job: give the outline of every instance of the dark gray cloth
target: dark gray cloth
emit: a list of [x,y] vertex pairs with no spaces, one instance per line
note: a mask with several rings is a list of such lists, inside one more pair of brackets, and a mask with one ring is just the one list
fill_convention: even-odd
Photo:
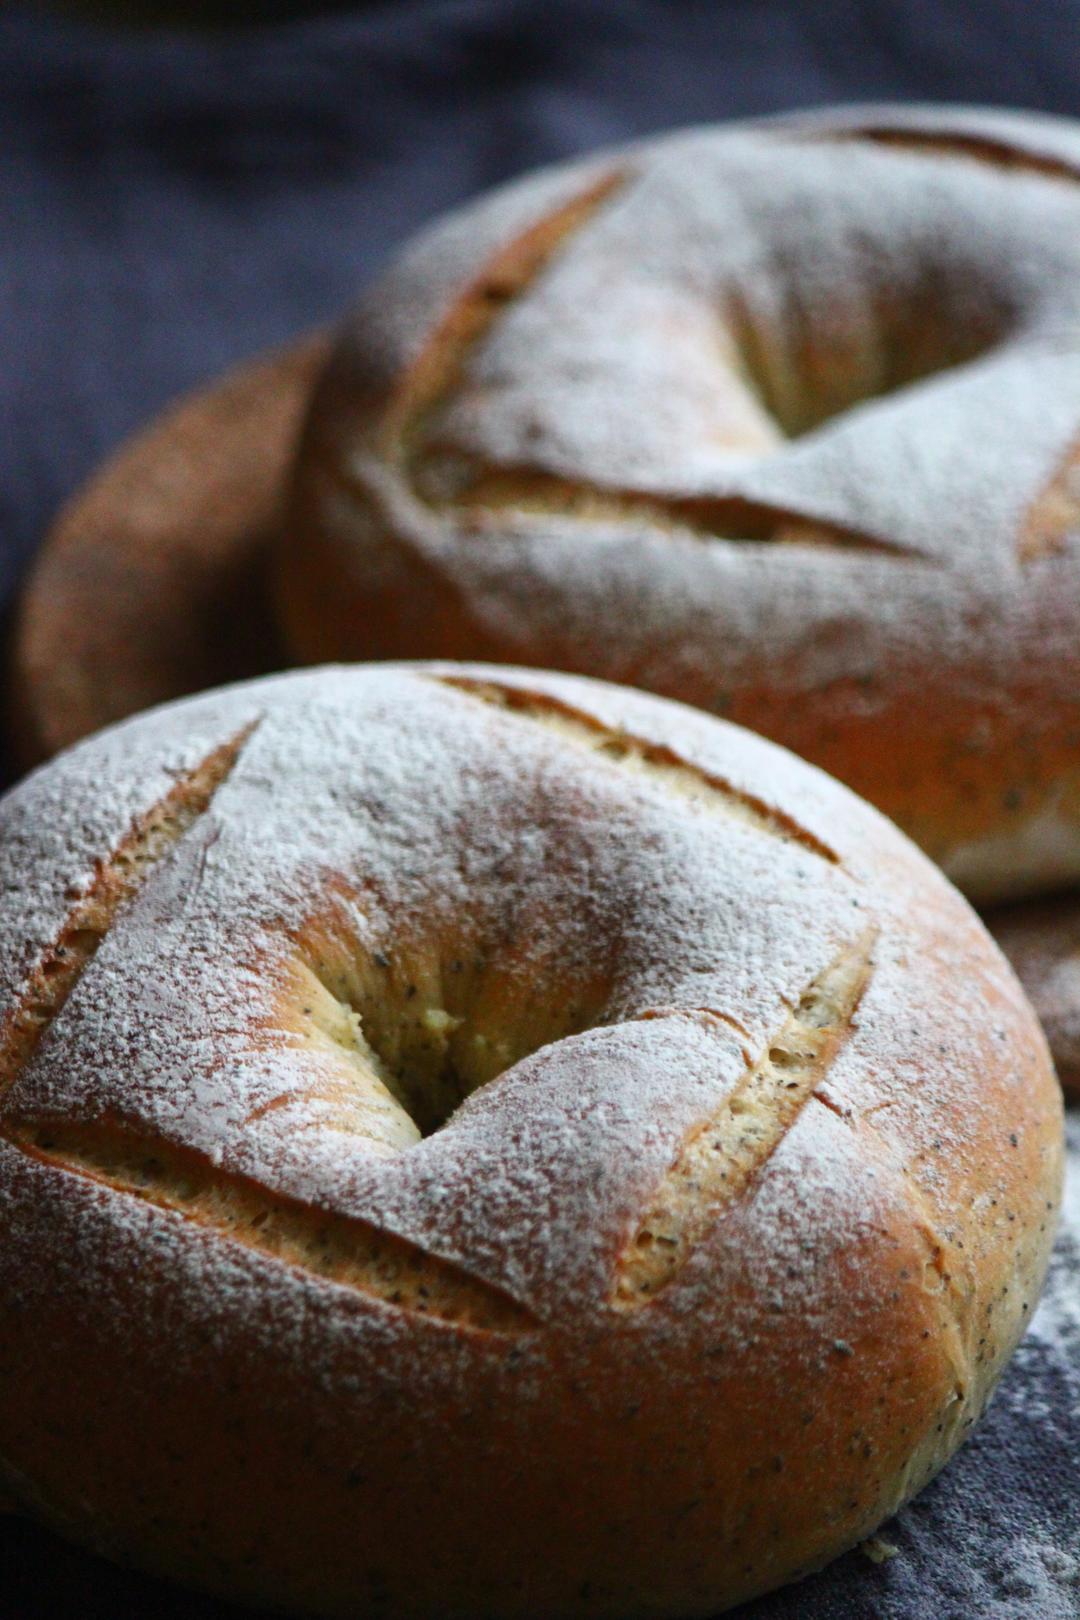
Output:
[[[483,187],[537,163],[664,126],[839,100],[904,98],[995,102],[1073,113],[1080,111],[1080,0],[693,0],[546,0],[452,0],[439,4],[389,3],[273,29],[211,37],[106,34],[8,9],[0,19],[0,323],[5,357],[0,373],[0,597],[3,601],[55,509],[109,448],[179,390],[338,311],[393,246],[421,221]],[[881,1567],[855,1552],[812,1581],[750,1607],[757,1620],[1053,1620],[1080,1615],[1080,1211],[1074,1191],[1070,1230],[1060,1240],[1053,1289],[983,1425],[945,1474],[883,1532],[899,1554]],[[58,1616],[208,1618],[222,1606],[112,1570],[17,1521],[0,1522],[0,1613],[8,1620]],[[1072,1119],[1073,1161],[1080,1180],[1080,1117]]]

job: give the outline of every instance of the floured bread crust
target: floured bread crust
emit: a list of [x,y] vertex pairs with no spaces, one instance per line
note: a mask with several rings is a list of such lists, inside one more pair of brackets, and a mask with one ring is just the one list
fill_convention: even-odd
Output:
[[278,605],[298,657],[473,656],[580,671],[655,690],[747,724],[822,765],[879,805],[980,900],[1044,890],[1080,873],[1080,131],[1068,120],[960,109],[859,108],[726,129],[691,131],[534,176],[449,217],[404,252],[350,320],[314,401],[279,562]]
[[1051,1240],[1061,1179],[1061,1103],[1042,1036],[1014,977],[965,902],[898,832],[832,780],[761,739],[675,704],[579,679],[478,665],[328,669],[256,682],[160,710],[93,738],[29,778],[0,804],[0,1487],[76,1541],[233,1597],[316,1615],[706,1615],[810,1571],[864,1537],[942,1465],[974,1424],[1037,1299]]

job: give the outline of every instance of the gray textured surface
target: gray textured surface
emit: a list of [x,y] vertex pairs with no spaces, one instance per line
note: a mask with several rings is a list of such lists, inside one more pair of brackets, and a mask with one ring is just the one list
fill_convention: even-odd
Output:
[[[0,589],[6,597],[49,517],[106,450],[179,389],[336,311],[391,247],[423,219],[498,179],[540,162],[666,125],[860,97],[1000,102],[1075,113],[1080,102],[1076,0],[985,0],[973,7],[950,0],[823,0],[813,7],[773,0],[683,3],[449,0],[444,3],[384,5],[275,30],[208,40],[161,35],[118,38],[8,10],[0,20],[0,183],[4,224],[0,269],[0,422]],[[884,1533],[899,1555],[881,1567],[854,1553],[820,1577],[747,1610],[760,1620],[1059,1620],[1080,1614],[1080,1121],[1073,1111],[1071,1225],[1060,1241],[1050,1294],[980,1430],[943,1476]],[[108,1569],[18,1522],[0,1522],[0,1605],[7,1620],[66,1615],[211,1620],[220,1607]]]

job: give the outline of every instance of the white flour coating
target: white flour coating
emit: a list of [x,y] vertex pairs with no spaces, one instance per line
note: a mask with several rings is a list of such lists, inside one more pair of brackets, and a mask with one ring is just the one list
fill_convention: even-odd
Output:
[[168,792],[178,777],[203,759],[228,736],[226,714],[242,728],[256,711],[241,699],[214,696],[202,700],[181,716],[161,714],[156,748],[132,751],[129,732],[122,728],[105,733],[92,752],[77,752],[67,758],[59,804],[57,776],[45,767],[34,772],[4,802],[0,863],[0,892],[6,899],[0,922],[0,1017],[7,1017],[29,968],[58,932],[58,923],[93,883],[97,863],[115,848],[140,813]]
[[[162,1137],[295,1196],[367,1218],[463,1264],[548,1312],[560,1296],[601,1299],[619,1244],[685,1135],[731,1087],[826,962],[871,928],[880,931],[856,1030],[826,1079],[838,1107],[869,1113],[890,1153],[920,1181],[942,1221],[965,1220],[965,1176],[1008,1182],[1010,1150],[999,1086],[984,1081],[987,1038],[1017,1055],[1005,1089],[1023,1084],[1032,1056],[1029,1015],[960,901],[893,831],[835,784],[758,740],[648,698],[554,677],[500,676],[570,706],[615,733],[662,739],[677,756],[828,837],[841,859],[835,866],[798,844],[703,808],[566,743],[546,727],[415,674],[368,670],[284,678],[170,712],[165,738],[188,717],[204,747],[209,716],[232,734],[240,717],[262,716],[210,808],[121,914],[6,1102],[17,1120],[123,1123],[141,1138]],[[337,918],[358,951],[379,952],[392,964],[400,941],[444,932],[463,954],[496,946],[509,987],[579,980],[600,971],[604,989],[591,1021],[607,1026],[543,1049],[472,1098],[445,1128],[405,1154],[377,1159],[342,1117],[339,1068],[282,1030],[278,1008],[295,939],[319,917]],[[157,782],[148,760],[169,751],[157,716],[76,751],[7,800],[5,821],[53,818],[43,858],[10,871],[1,945],[7,958],[63,920],[64,832],[82,808],[67,786],[94,777],[99,753],[113,764],[122,738],[134,780]],[[805,1170],[837,1242],[848,1221],[850,1166],[837,1184],[826,1153]],[[707,1029],[675,1014],[640,1022],[646,1009],[713,1008],[731,1022]],[[29,869],[36,887],[23,902],[10,893]],[[911,908],[912,889],[928,897],[922,915]]]
[[[259,1558],[306,1561],[303,1504],[322,1491],[376,1564],[388,1538],[370,1512],[401,1528],[421,1494],[530,1466],[530,1488],[564,1500],[563,1454],[578,1474],[602,1437],[649,1480],[650,1570],[662,1570],[686,1501],[720,1501],[713,1482],[753,1395],[783,1456],[771,1487],[803,1511],[819,1445],[836,1457],[820,1522],[845,1526],[828,1544],[807,1532],[816,1559],[864,1536],[941,1465],[976,1418],[1038,1296],[1056,1190],[1057,1104],[1044,1047],[1021,992],[969,907],[908,841],[844,788],[760,738],[658,699],[567,677],[476,666],[362,666],[280,676],[151,713],[77,747],[0,802],[0,951],[17,1001],[26,940],[55,941],[91,864],[87,828],[116,842],[185,769],[255,723],[209,805],[125,902],[36,1049],[0,1097],[0,1295],[19,1307],[0,1321],[7,1370],[0,1410],[0,1477],[63,1528],[176,1573],[189,1545],[217,1551],[218,1528],[255,1478],[273,1483]],[[682,1144],[735,1090],[824,968],[870,941],[870,979],[816,1087],[647,1308],[612,1310],[615,1268]],[[379,999],[479,1031],[548,1031],[566,1006],[582,1009],[565,1039],[540,1035],[417,1145],[378,1154],[356,1123],[357,1070],[341,1047],[302,1039],[298,959],[332,986],[335,959],[381,990],[356,995],[366,1037],[388,1050]],[[343,1281],[223,1223],[229,1190],[348,1229],[359,1252],[371,1231],[515,1304],[514,1319],[494,1332],[406,1304],[368,1274]],[[184,1552],[145,1552],[147,1511],[174,1515]],[[616,1513],[623,1463],[588,1473],[599,1516]],[[747,1581],[746,1591],[793,1576],[809,1550]],[[369,1455],[388,1460],[374,1485],[344,1499]],[[136,1144],[120,1170],[102,1169],[101,1142]],[[671,1434],[668,1401],[692,1416],[693,1446]],[[184,1191],[185,1166],[224,1201],[215,1208]],[[728,794],[762,807],[759,821],[731,814]],[[677,1569],[697,1570],[698,1549],[682,1542]],[[697,793],[672,791],[672,771],[700,782]],[[439,1527],[435,1511],[420,1518],[424,1550]],[[861,1415],[851,1445],[846,1390]],[[569,1453],[551,1441],[569,1423]]]
[[[758,137],[692,135],[663,143],[501,316],[466,359],[465,375],[424,431],[442,455],[476,456],[486,465],[534,468],[600,486],[687,497],[745,495],[799,509],[961,564],[989,550],[977,531],[984,516],[997,516],[992,553],[1004,548],[1027,484],[1033,496],[1077,431],[1080,394],[1075,365],[1080,336],[1079,186],[998,174],[989,166],[847,144],[790,142],[779,152]],[[940,348],[992,318],[980,355],[866,404],[837,392],[834,423],[785,435],[765,452],[728,446],[718,413],[733,384],[723,340],[728,302],[746,301],[763,352],[778,352],[751,384],[767,389],[772,368],[796,391],[830,384],[799,376],[802,345],[847,344],[847,362],[871,393],[903,364],[902,344],[913,341],[918,318],[941,323]],[[887,297],[898,306],[897,330],[882,305]],[[991,447],[1008,453],[1004,468],[985,454]]]
[[[351,321],[336,364],[356,411],[314,417],[307,515],[359,599],[377,603],[362,631],[388,656],[427,651],[440,628],[408,591],[418,584],[461,605],[457,650],[602,675],[730,714],[851,779],[984,899],[1080,875],[1080,782],[1066,738],[1080,736],[1079,517],[1045,533],[1033,519],[1080,440],[1080,133],[1066,121],[953,110],[871,109],[724,131],[690,131],[527,180],[434,227],[398,260]],[[440,332],[496,253],[607,172],[620,178],[612,191],[458,353]],[[384,436],[414,361],[449,344],[446,379],[392,444]],[[893,733],[910,769],[946,785],[935,804],[879,780],[872,734]],[[1058,786],[1063,830],[1053,871],[1028,825]],[[408,596],[412,632],[385,630],[380,603]],[[321,652],[363,652],[329,624]]]
[[1027,1616],[1038,1615],[1040,1620],[1073,1620],[1080,1607],[1080,1554],[1046,1541],[1025,1538],[1009,1551],[999,1575],[1000,1591],[1015,1604],[1013,1615],[1016,1620],[1027,1620]]

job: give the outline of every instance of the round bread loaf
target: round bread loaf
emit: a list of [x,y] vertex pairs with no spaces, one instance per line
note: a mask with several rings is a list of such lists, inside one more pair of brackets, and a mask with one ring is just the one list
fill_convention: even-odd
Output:
[[747,724],[825,767],[891,815],[976,899],[1047,890],[1080,876],[1080,125],[1044,117],[947,109],[865,108],[669,137],[528,178],[449,218],[404,252],[348,323],[312,407],[278,571],[279,612],[298,657],[466,656],[569,669],[652,689]]
[[293,673],[182,702],[96,736],[30,777],[0,804],[0,1092],[0,1487],[65,1534],[115,1557],[241,1598],[322,1616],[704,1615],[810,1571],[867,1535],[946,1461],[976,1420],[1039,1295],[1062,1176],[1060,1098],[1041,1033],[1013,975],[965,901],[902,835],[845,789],[768,742],[684,707],[586,680],[479,666],[434,665]]

